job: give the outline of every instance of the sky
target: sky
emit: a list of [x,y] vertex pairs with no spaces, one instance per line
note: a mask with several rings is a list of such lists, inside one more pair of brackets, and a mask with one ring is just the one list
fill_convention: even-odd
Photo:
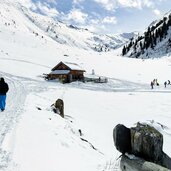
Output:
[[127,32],[138,31],[143,31],[153,21],[161,18],[163,15],[171,10],[171,0],[19,0],[26,4],[30,8],[35,11],[37,11],[45,15],[51,16],[59,20],[82,28],[86,28],[94,32],[104,33],[111,34]]

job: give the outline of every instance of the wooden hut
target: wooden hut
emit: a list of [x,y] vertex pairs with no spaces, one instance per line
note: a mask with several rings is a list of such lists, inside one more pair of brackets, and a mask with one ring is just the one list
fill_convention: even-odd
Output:
[[51,73],[48,74],[48,79],[52,80],[53,79],[58,79],[62,82],[65,83],[69,83],[75,81],[83,81],[84,79],[84,74],[85,70],[84,70],[78,65],[74,63],[65,62],[62,62],[58,63],[53,69],[52,67]]

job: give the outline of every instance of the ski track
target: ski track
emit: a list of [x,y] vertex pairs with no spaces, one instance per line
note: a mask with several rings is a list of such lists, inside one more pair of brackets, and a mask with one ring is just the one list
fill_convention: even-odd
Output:
[[[22,112],[24,104],[26,98],[26,94],[27,94],[24,86],[22,83],[22,82],[7,74],[5,74],[5,78],[6,81],[9,85],[9,91],[7,95],[7,102],[6,109],[5,111],[0,113],[0,148],[2,145],[3,141],[7,133],[14,127],[17,122],[19,117]],[[1,147],[0,149],[0,169],[2,169],[8,166],[9,158],[9,154],[4,151],[3,151]],[[1,75],[4,75],[4,74],[1,73]]]
[[30,79],[14,76],[12,76],[12,75],[0,72],[0,77],[2,74],[9,86],[9,91],[7,94],[7,100],[6,109],[4,112],[0,112],[0,170],[3,170],[8,167],[8,165],[10,161],[10,154],[5,151],[2,149],[2,145],[6,135],[10,132],[10,130],[14,129],[19,121],[19,119],[21,116],[24,110],[25,101],[28,94],[34,92],[38,92],[42,91],[47,90],[45,85],[41,86],[43,85],[38,81],[37,81]]
[[49,69],[52,67],[44,65],[43,65],[36,63],[31,62],[29,61],[16,59],[6,58],[0,58],[2,60],[14,61],[24,63],[32,64],[38,66],[44,67]]

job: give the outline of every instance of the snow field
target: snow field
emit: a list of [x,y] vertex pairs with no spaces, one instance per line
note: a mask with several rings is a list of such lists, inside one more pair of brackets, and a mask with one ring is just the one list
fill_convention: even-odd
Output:
[[[171,99],[163,92],[116,92],[94,91],[74,88],[66,86],[57,86],[52,84],[48,92],[36,94],[31,94],[27,97],[25,112],[17,127],[13,155],[13,163],[20,163],[16,168],[23,171],[31,169],[34,170],[42,170],[42,171],[59,169],[66,170],[71,169],[80,170],[100,170],[104,169],[106,163],[115,159],[120,155],[115,149],[112,136],[112,131],[116,124],[121,123],[129,127],[133,126],[138,121],[149,123],[154,126],[164,134],[164,151],[169,155],[171,155],[171,151],[169,149],[169,145],[171,142],[171,132],[169,124],[170,116],[170,103]],[[58,98],[63,98],[65,105],[65,119],[59,118],[61,117],[52,112],[49,106]],[[98,150],[94,150],[88,143],[80,140],[78,129],[81,129],[83,134],[83,138],[89,141]],[[43,109],[39,111],[36,107]],[[161,126],[160,123],[164,126],[164,130]],[[67,166],[65,163],[67,160]],[[114,164],[117,161],[113,161]]]
[[[118,171],[118,161],[115,159],[121,154],[115,150],[112,134],[115,125],[121,123],[129,127],[133,126],[138,121],[150,123],[163,133],[164,137],[164,151],[171,156],[171,151],[169,147],[171,143],[170,113],[171,109],[171,86],[164,87],[163,82],[170,79],[171,67],[171,61],[169,57],[164,57],[160,59],[150,59],[146,60],[126,58],[121,58],[119,55],[121,49],[105,53],[98,53],[91,50],[83,50],[82,47],[75,47],[57,43],[44,32],[39,25],[32,22],[24,15],[19,12],[12,8],[11,12],[7,11],[3,12],[7,17],[1,16],[0,41],[0,76],[3,76],[9,84],[10,88],[7,98],[7,107],[6,111],[0,114],[0,170],[5,171],[54,171],[58,170],[65,171],[88,171],[113,171],[115,166]],[[45,73],[49,73],[54,66],[60,61],[77,63],[90,74],[93,68],[96,75],[107,77],[110,81],[106,84],[82,83],[77,82],[69,84],[61,84],[54,81],[50,82],[45,81],[39,76]],[[50,109],[50,105],[55,102],[59,98],[64,99],[65,115],[65,120],[53,113]],[[17,24],[17,29],[13,25],[8,27],[4,26],[4,22],[12,20],[11,16],[14,16]],[[150,82],[157,77],[160,86],[151,91]],[[78,129],[82,129],[83,137],[79,135]],[[39,33],[39,36],[34,36],[33,31]],[[3,8],[5,3],[1,3],[0,8]],[[43,110],[37,110],[38,106]],[[96,149],[92,149],[92,144]],[[81,138],[88,141],[82,141]],[[44,38],[41,38],[42,34]]]

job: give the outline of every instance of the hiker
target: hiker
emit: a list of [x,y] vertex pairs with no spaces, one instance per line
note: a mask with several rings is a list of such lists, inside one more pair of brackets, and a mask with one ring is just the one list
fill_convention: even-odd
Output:
[[166,89],[167,82],[165,80],[164,85]]
[[9,89],[8,85],[5,81],[4,78],[0,78],[0,110],[3,111],[5,110],[6,102],[6,93],[7,93]]
[[151,85],[150,83],[151,87],[152,90],[154,86],[154,81],[151,81]]

